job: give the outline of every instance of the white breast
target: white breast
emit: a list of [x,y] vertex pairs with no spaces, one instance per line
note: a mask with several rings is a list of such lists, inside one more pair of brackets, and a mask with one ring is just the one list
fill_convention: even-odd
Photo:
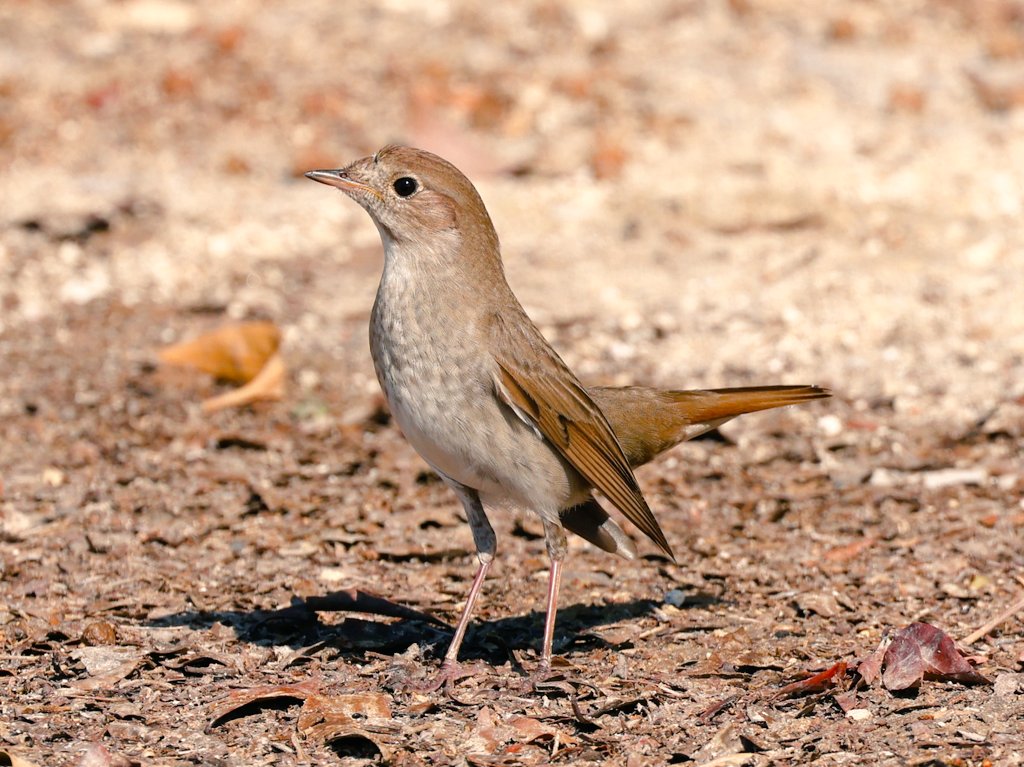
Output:
[[489,350],[483,347],[478,317],[438,302],[437,284],[423,285],[423,276],[393,257],[386,264],[372,314],[370,329],[371,350],[377,375],[394,418],[413,447],[436,471],[480,492],[486,502],[524,506],[544,516],[556,515],[572,495],[573,482],[562,460],[533,427],[499,400],[494,389],[495,364]]

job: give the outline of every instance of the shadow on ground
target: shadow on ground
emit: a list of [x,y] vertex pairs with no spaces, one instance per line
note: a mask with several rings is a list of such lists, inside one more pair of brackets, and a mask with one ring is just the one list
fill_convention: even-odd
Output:
[[[294,600],[292,605],[277,610],[229,611],[187,611],[167,616],[153,622],[154,627],[185,626],[194,630],[208,629],[217,624],[229,626],[242,641],[277,646],[286,645],[297,649],[332,646],[344,653],[372,652],[386,654],[402,652],[416,643],[436,657],[442,656],[451,638],[452,627],[434,617],[362,592],[335,592],[325,596]],[[651,615],[658,604],[653,600],[634,600],[615,604],[572,604],[560,609],[555,649],[566,656],[600,647],[617,648],[628,645],[629,641],[609,642],[593,631],[598,628]],[[527,614],[490,621],[473,621],[460,654],[463,660],[482,660],[495,666],[514,659],[513,651],[536,648],[543,629],[544,613],[533,610]],[[322,622],[320,614],[340,611],[349,613],[339,624]],[[372,614],[375,619],[355,618],[352,613]],[[707,605],[707,599],[700,598],[693,603]]]

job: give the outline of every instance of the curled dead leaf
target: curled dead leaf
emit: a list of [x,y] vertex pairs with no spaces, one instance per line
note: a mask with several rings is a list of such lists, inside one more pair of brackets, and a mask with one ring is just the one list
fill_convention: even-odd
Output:
[[254,704],[265,703],[289,699],[305,702],[308,697],[318,694],[319,682],[315,678],[296,684],[273,685],[232,691],[227,697],[215,706],[207,732],[227,721],[244,715],[243,708]]
[[276,325],[270,322],[247,322],[227,325],[193,339],[166,347],[159,352],[159,359],[166,364],[190,367],[206,372],[218,379],[243,385],[256,378],[279,349],[281,334]]
[[280,400],[284,395],[285,389],[286,368],[280,354],[276,352],[266,363],[258,375],[245,385],[223,394],[203,401],[202,408],[205,413],[210,413],[230,407],[238,407],[255,402]]
[[820,692],[829,687],[834,685],[846,674],[847,662],[839,662],[827,669],[802,680],[787,685],[778,690],[776,698],[789,697],[804,694]]

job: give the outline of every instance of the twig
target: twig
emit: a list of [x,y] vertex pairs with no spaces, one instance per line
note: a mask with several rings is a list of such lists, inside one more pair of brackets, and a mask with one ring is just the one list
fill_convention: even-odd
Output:
[[1024,609],[1024,596],[1005,611],[984,624],[962,640],[962,644],[967,645],[971,645],[985,636],[991,631]]

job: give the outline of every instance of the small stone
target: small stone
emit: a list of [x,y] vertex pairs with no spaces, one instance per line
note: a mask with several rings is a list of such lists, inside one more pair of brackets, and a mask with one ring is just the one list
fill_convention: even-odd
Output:
[[107,621],[100,620],[89,623],[84,629],[82,635],[82,641],[86,644],[92,646],[111,645],[116,643],[116,631],[114,625]]
[[681,589],[673,589],[666,593],[664,600],[665,603],[677,608],[682,607],[686,601],[686,595]]
[[926,489],[937,489],[957,485],[980,485],[989,477],[985,469],[958,469],[952,468],[923,472],[922,477],[923,484]]
[[828,437],[835,437],[842,433],[844,427],[841,419],[836,414],[830,414],[822,416],[818,420],[818,427],[823,434]]

